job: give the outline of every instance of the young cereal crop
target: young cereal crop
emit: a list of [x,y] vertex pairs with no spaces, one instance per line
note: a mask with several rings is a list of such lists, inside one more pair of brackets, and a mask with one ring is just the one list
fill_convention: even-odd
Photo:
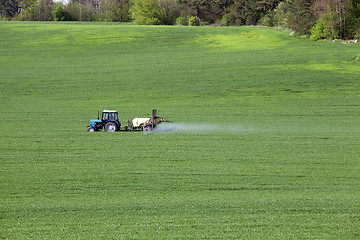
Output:
[[[9,239],[282,239],[358,239],[360,235],[360,167],[359,92],[360,62],[356,60],[360,53],[359,44],[345,44],[310,40],[292,36],[285,30],[256,27],[214,27],[138,26],[125,24],[0,22],[0,131],[0,172],[0,238]],[[86,124],[105,108],[118,110],[120,121],[125,124],[129,117],[150,117],[154,107],[163,116],[177,124],[176,130],[144,135],[140,132],[86,132]]]

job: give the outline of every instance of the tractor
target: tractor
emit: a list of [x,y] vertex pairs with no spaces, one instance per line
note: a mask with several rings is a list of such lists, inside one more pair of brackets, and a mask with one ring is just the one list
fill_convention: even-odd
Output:
[[157,110],[154,109],[152,112],[152,118],[141,118],[137,117],[129,120],[128,125],[122,128],[120,122],[118,118],[118,112],[115,110],[107,110],[105,109],[102,113],[102,117],[103,118],[99,119],[99,111],[97,120],[90,120],[90,124],[88,127],[88,131],[91,132],[102,130],[109,132],[122,131],[138,131],[149,132],[153,130],[158,125],[164,122],[169,122],[165,118],[157,116]]
[[118,118],[118,112],[115,110],[107,110],[105,109],[102,113],[102,117],[103,118],[99,119],[99,111],[97,120],[90,120],[90,124],[88,127],[88,132],[92,132],[102,130],[104,130],[108,132],[112,132],[119,131],[121,127],[121,124]]

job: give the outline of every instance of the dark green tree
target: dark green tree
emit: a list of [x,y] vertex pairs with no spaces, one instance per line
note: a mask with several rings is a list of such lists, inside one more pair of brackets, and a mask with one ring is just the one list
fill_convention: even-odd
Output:
[[309,33],[311,28],[315,23],[315,17],[311,8],[313,3],[313,0],[294,0],[289,3],[289,7],[288,9],[289,13],[288,17],[288,23],[289,27],[297,33],[300,34],[307,34]]
[[13,17],[20,12],[21,8],[19,2],[20,1],[14,0],[0,0],[0,17],[12,18]]

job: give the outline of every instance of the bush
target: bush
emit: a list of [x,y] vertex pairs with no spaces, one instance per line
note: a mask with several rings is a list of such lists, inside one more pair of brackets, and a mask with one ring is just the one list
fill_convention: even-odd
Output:
[[189,25],[192,26],[199,26],[200,24],[200,20],[197,16],[193,16],[189,18]]
[[107,22],[107,21],[105,13],[100,12],[100,13],[95,14],[91,16],[91,21],[98,22]]
[[183,16],[181,16],[177,18],[176,21],[176,25],[184,25],[184,26],[188,24],[187,18]]
[[212,24],[213,23],[215,22],[212,20],[209,21],[200,21],[200,24],[198,25],[203,26],[208,26]]
[[331,16],[329,14],[325,14],[321,19],[317,21],[315,25],[310,29],[310,35],[311,33],[310,39],[314,40],[325,39],[335,39],[340,37],[339,30],[334,28],[331,22],[332,20]]
[[272,12],[270,12],[264,16],[260,19],[258,23],[263,26],[272,27],[274,27],[274,13]]
[[325,38],[324,30],[324,26],[322,22],[317,22],[310,30],[311,35],[310,38],[310,39],[315,41],[321,39]]
[[226,14],[222,16],[221,25],[224,26],[230,26],[232,21],[231,20],[232,16],[230,14]]

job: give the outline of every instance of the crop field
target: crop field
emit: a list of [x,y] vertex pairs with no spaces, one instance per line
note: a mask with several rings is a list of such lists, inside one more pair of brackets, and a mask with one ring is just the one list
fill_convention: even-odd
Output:
[[[292,36],[289,31],[262,27],[212,27],[138,26],[129,24],[0,22],[0,239],[360,239],[360,45],[326,41],[315,42],[305,38]],[[144,134],[140,132],[88,133],[86,125],[104,109],[116,109],[124,125],[130,117],[150,117],[152,109],[157,109],[159,114],[181,127],[173,131]]]

